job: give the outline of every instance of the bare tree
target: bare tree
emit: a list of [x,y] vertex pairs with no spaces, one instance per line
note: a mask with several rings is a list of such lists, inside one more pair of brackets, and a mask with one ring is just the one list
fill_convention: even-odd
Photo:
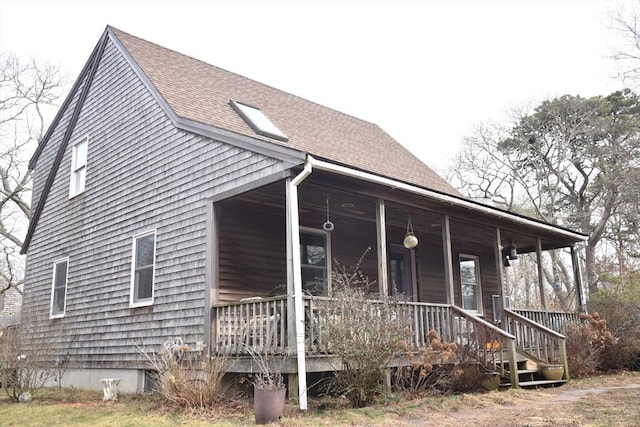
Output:
[[626,236],[625,258],[638,250],[638,241],[630,238],[637,232],[640,143],[640,100],[635,93],[625,90],[608,95],[589,98],[567,95],[542,102],[532,113],[522,114],[515,118],[510,128],[495,125],[490,128],[479,128],[475,134],[466,139],[463,153],[456,159],[451,176],[454,183],[471,196],[490,197],[509,210],[514,210],[559,225],[573,228],[590,235],[585,250],[587,273],[590,293],[598,288],[599,277],[596,268],[596,247],[612,233],[607,234],[616,218],[623,222]]
[[12,54],[0,53],[0,294],[11,288],[18,289],[23,282],[23,260],[19,255],[30,214],[31,174],[28,168],[29,157],[43,136],[47,122],[52,116],[54,109],[63,89],[65,79],[62,75],[59,67],[48,64],[40,64],[34,60],[24,61]]
[[623,82],[631,87],[637,88],[640,83],[640,2],[635,2],[633,5],[626,3],[610,13],[610,29],[619,36],[620,44],[616,47],[612,48],[611,57],[617,64],[618,72],[618,76]]

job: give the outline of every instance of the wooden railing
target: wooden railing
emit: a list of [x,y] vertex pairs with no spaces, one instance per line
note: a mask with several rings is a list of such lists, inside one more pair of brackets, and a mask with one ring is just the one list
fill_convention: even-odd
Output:
[[513,387],[518,387],[518,382],[516,350],[516,337],[484,320],[467,312],[456,306],[452,306],[454,339],[458,347],[458,357],[466,363],[477,362],[487,369],[496,370],[501,376],[509,379]]
[[520,351],[525,352],[528,357],[539,363],[543,363],[558,364],[564,366],[564,379],[568,381],[568,368],[566,350],[566,343],[564,335],[525,317],[509,309],[505,309],[504,312],[506,322],[505,327],[506,331],[516,337],[516,345]]
[[259,298],[213,306],[212,311],[213,338],[214,348],[217,353],[238,355],[243,354],[249,354],[249,350],[256,352],[275,353],[283,353],[287,351],[287,296],[269,298]]
[[565,334],[568,326],[572,324],[578,325],[581,321],[579,315],[576,313],[550,312],[536,310],[520,309],[510,309],[511,311],[529,319],[561,334]]

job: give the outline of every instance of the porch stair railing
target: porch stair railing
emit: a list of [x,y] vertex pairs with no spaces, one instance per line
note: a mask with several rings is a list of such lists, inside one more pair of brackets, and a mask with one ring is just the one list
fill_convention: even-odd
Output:
[[537,364],[553,364],[563,366],[564,370],[562,381],[568,381],[569,375],[566,346],[566,340],[564,335],[538,323],[509,309],[505,309],[504,314],[505,322],[504,329],[516,338],[516,344],[518,352]]

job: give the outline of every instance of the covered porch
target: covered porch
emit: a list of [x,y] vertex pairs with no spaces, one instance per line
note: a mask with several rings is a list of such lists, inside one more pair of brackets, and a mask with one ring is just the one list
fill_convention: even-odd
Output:
[[[397,311],[410,325],[414,349],[428,344],[427,335],[432,328],[446,341],[464,342],[464,334],[494,334],[505,350],[500,352],[504,375],[511,375],[505,367],[516,354],[516,346],[539,352],[562,352],[562,336],[550,327],[572,318],[562,313],[550,316],[545,309],[542,274],[538,271],[543,309],[537,319],[548,319],[548,328],[504,307],[504,268],[508,260],[525,253],[535,253],[541,266],[542,251],[572,246],[585,237],[576,233],[463,199],[317,160],[311,158],[302,170],[265,179],[251,186],[224,193],[210,201],[208,224],[208,283],[206,321],[209,349],[242,358],[248,348],[263,353],[289,355],[291,373],[310,372],[328,367],[321,361],[330,357],[330,350],[323,343],[321,313],[315,305],[323,298],[330,298],[332,264],[357,265],[369,281],[371,292],[400,296]],[[419,242],[412,248],[404,244],[405,237],[412,232]],[[576,255],[572,249],[576,286],[581,288]],[[299,377],[300,398],[305,392],[304,376]],[[583,305],[579,297],[576,307]]]

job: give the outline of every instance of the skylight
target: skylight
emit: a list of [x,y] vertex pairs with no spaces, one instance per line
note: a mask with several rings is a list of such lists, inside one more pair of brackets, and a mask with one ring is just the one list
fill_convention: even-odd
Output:
[[232,100],[230,100],[230,104],[232,107],[240,116],[257,134],[282,141],[287,142],[288,137],[258,108]]

